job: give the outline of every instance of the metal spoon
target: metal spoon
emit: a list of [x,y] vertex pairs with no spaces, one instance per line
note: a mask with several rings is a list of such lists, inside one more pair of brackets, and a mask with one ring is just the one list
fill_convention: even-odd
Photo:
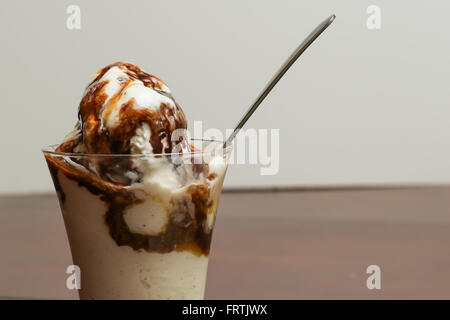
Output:
[[318,37],[334,20],[336,16],[333,14],[316,27],[305,39],[290,56],[281,67],[278,71],[272,78],[257,98],[253,104],[244,115],[239,122],[232,133],[225,142],[223,146],[224,148],[228,146],[232,141],[240,130],[258,107],[278,82],[282,78],[286,72],[306,49],[315,41]]

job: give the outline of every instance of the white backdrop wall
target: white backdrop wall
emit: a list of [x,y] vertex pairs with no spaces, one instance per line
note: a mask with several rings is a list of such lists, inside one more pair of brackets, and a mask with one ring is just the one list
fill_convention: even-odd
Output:
[[[331,13],[337,13],[336,21],[287,74],[249,122],[248,128],[280,128],[280,170],[276,176],[261,176],[257,165],[231,167],[226,183],[227,187],[421,183],[446,183],[450,181],[450,126],[449,86],[450,64],[449,20],[450,2],[445,0],[422,1],[396,0],[249,1],[137,1],[14,1],[3,1],[0,14],[1,58],[0,86],[2,95],[0,136],[1,141],[0,193],[50,191],[52,186],[40,149],[43,145],[57,143],[73,127],[81,94],[92,74],[104,65],[120,60],[131,61],[167,82],[188,116],[190,125],[196,120],[203,120],[203,127],[230,128],[289,54],[315,25]],[[66,9],[71,3],[81,7],[81,30],[68,30]],[[368,6],[374,4],[381,8],[381,30],[369,30],[366,25]]]

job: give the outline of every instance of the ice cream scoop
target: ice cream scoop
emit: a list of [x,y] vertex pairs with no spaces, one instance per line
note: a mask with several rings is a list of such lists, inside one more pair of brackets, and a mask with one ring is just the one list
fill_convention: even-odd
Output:
[[138,66],[127,62],[116,62],[105,67],[97,72],[86,88],[79,106],[78,121],[74,129],[56,150],[60,152],[72,152],[90,154],[152,154],[171,153],[174,149],[174,145],[179,144],[183,146],[176,151],[191,150],[185,134],[177,134],[176,140],[172,142],[172,133],[177,129],[185,130],[187,126],[185,114],[173,97],[169,88],[162,80],[141,70]]

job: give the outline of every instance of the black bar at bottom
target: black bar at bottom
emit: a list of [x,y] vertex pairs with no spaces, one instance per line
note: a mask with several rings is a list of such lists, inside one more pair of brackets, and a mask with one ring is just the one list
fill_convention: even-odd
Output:
[[312,319],[328,315],[331,319],[339,315],[361,319],[374,318],[385,319],[397,315],[403,317],[409,313],[417,316],[421,314],[429,318],[433,313],[443,311],[445,315],[450,305],[450,301],[434,301],[428,300],[424,301],[382,300],[359,300],[355,301],[347,300],[326,300],[322,301],[310,300],[233,300],[177,301],[80,301],[58,300],[2,300],[0,306],[3,314],[9,314],[8,310],[16,317],[23,313],[42,316],[51,315],[63,319],[67,317],[79,317],[83,319],[87,316],[99,315],[103,317],[110,316],[114,318],[121,317],[125,319],[132,319],[137,316],[141,319],[153,319],[157,315],[165,316],[165,319]]

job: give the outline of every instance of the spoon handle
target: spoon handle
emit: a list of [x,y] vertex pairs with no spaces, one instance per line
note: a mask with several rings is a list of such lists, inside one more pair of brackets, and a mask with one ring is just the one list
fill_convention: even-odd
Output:
[[306,49],[310,46],[327,27],[332,23],[336,16],[333,14],[317,26],[305,39],[296,49],[289,57],[273,77],[260,94],[257,98],[253,104],[244,115],[239,122],[232,133],[228,138],[224,144],[224,147],[228,146],[232,141],[240,130],[258,107],[278,82],[282,78],[286,72]]

